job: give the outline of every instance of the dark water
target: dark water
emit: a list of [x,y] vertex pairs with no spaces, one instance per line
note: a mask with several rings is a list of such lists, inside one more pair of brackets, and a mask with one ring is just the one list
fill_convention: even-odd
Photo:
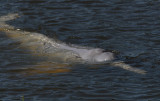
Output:
[[43,59],[37,58],[26,54],[25,50],[17,50],[12,42],[7,42],[3,35],[0,36],[0,101],[22,101],[22,95],[25,101],[160,101],[160,73],[160,58],[159,54],[160,48],[160,0],[0,0],[0,16],[15,12],[19,13],[21,17],[13,21],[8,22],[12,25],[23,30],[42,33],[52,38],[56,38],[64,42],[86,46],[103,48],[109,51],[114,51],[119,60],[123,60],[130,65],[147,71],[147,74],[143,75],[138,74],[109,65],[75,65],[77,66],[65,65],[61,66],[71,69],[70,70],[66,69],[59,71],[50,72],[34,71],[34,68],[22,69],[25,67],[37,67],[41,69],[40,67],[52,68],[53,64],[49,65],[49,63],[43,62]]

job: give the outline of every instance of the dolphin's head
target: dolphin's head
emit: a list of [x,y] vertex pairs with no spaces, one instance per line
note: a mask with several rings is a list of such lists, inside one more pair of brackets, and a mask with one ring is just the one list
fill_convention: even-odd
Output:
[[110,52],[101,52],[103,53],[96,54],[93,56],[93,60],[96,62],[103,62],[110,61],[114,59],[114,54]]
[[114,59],[114,54],[110,52],[104,52],[103,49],[95,48],[97,49],[92,49],[87,52],[84,54],[83,53],[83,58],[87,60],[92,63],[98,63],[110,61]]

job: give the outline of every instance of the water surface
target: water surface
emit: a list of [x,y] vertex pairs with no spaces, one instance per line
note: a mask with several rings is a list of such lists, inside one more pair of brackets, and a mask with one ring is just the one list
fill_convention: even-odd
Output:
[[159,70],[160,58],[159,54],[160,48],[160,35],[159,37],[160,29],[160,0],[130,0],[126,1],[122,0],[35,0],[0,0],[0,16],[6,15],[9,13],[18,13],[22,16],[13,21],[9,21],[8,24],[25,31],[41,33],[51,38],[54,38],[62,41],[66,43],[70,43],[85,46],[102,48],[108,51],[112,51],[116,54],[117,60],[125,61],[125,63],[137,68],[148,71],[145,75],[138,74],[119,68],[106,64],[97,65],[69,64],[59,64],[49,61],[42,57],[36,57],[30,54],[27,50],[19,48],[19,43],[15,43],[13,40],[9,40],[5,35],[4,32],[0,32],[0,100],[5,101],[19,101],[23,95],[24,99],[28,101],[103,101],[156,101],[160,100],[160,83],[159,76],[160,78]]

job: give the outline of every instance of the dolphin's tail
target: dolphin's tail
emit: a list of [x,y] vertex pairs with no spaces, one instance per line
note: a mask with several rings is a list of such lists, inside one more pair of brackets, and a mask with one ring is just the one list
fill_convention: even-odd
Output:
[[19,13],[11,13],[0,17],[0,22],[4,22],[15,19],[20,16],[17,14]]
[[8,21],[13,20],[19,17],[18,13],[11,13],[0,17],[0,28],[1,30],[10,29],[16,29],[14,27],[6,23]]

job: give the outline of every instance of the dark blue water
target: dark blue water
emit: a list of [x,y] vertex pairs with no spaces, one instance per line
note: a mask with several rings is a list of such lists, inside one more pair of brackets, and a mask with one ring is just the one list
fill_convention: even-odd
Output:
[[[47,63],[43,59],[32,56],[23,50],[19,50],[15,48],[19,44],[14,44],[7,42],[5,36],[1,35],[4,32],[0,32],[0,101],[22,101],[22,95],[25,101],[160,101],[160,79],[159,81],[160,73],[160,58],[159,54],[160,50],[160,0],[85,0],[0,0],[0,16],[10,13],[19,13],[21,16],[15,20],[8,22],[11,25],[22,30],[33,32],[38,32],[48,36],[48,37],[60,40],[66,43],[70,43],[85,46],[102,48],[108,51],[113,51],[118,59],[126,62],[125,63],[140,69],[146,70],[147,74],[143,75],[135,73],[106,64],[100,65],[64,65],[62,66],[58,65],[58,67],[67,67],[61,72],[42,72],[45,66],[48,70],[56,65]],[[38,66],[42,71],[34,71]],[[31,67],[27,69],[22,69],[25,67]]]

